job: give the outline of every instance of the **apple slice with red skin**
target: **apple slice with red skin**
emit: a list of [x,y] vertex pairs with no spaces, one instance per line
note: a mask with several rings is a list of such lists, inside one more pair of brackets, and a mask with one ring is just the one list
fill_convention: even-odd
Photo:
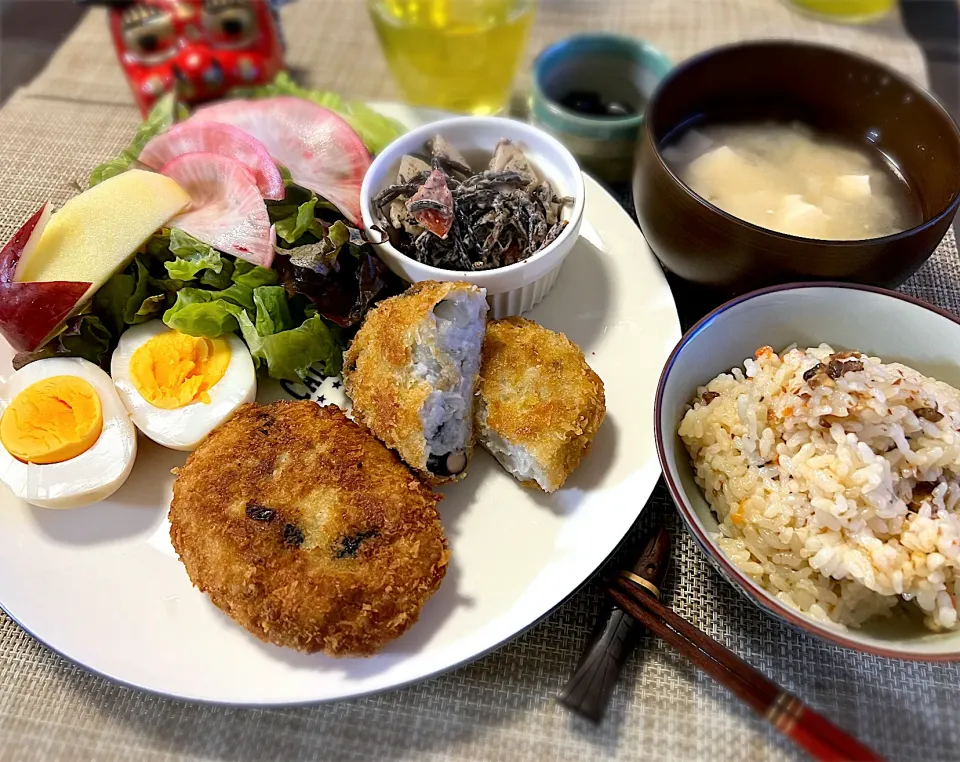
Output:
[[16,272],[21,260],[28,258],[40,238],[45,227],[51,216],[49,203],[45,203],[38,211],[34,213],[20,229],[13,236],[0,252],[0,283],[7,283],[15,280]]
[[92,284],[88,282],[52,281],[48,282],[18,282],[14,280],[19,263],[28,257],[40,238],[50,216],[49,204],[44,204],[14,235],[0,253],[0,333],[16,351],[35,351],[52,337],[87,294]]
[[86,295],[90,287],[90,283],[60,281],[44,282],[16,282],[0,283],[0,333],[16,351],[33,352],[52,338]]

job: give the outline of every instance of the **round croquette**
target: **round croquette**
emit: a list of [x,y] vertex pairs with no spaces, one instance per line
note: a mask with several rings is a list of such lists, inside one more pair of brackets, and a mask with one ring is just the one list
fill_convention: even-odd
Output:
[[446,572],[449,553],[436,507],[439,498],[364,428],[348,419],[338,408],[305,401],[244,405],[233,418],[211,434],[177,474],[170,511],[171,539],[194,585],[209,595],[213,603],[261,640],[309,652],[321,651],[334,656],[372,655],[415,623],[426,600],[437,590]]

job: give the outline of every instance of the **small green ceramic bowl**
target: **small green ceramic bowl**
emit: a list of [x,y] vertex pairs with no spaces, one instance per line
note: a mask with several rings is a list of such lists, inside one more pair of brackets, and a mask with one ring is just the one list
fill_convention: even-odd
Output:
[[[672,67],[669,60],[660,52],[640,39],[612,34],[586,34],[565,38],[544,49],[535,61],[530,111],[530,122],[560,140],[574,155],[584,169],[609,182],[625,181],[630,178],[636,141],[642,123],[644,106],[658,84]],[[563,104],[575,93],[591,94],[602,102],[620,104],[632,113],[614,116],[585,114]]]

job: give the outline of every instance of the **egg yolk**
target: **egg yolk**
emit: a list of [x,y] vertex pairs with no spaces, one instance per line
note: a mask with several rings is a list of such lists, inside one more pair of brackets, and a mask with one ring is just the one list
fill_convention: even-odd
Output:
[[175,331],[169,331],[157,335],[138,348],[131,357],[130,372],[132,381],[141,396],[155,407],[166,409],[177,409],[195,402],[210,403],[208,391],[223,378],[231,359],[230,347],[226,340],[191,336]]
[[70,460],[85,452],[95,444],[102,431],[103,419],[100,397],[90,383],[76,376],[54,376],[35,383],[16,396],[0,419],[0,441],[8,452],[20,461],[37,464],[52,464]]

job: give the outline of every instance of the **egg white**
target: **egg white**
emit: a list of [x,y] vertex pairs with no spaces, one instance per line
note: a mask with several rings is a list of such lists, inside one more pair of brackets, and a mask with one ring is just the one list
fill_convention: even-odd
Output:
[[156,336],[170,330],[162,321],[157,320],[130,327],[121,337],[111,361],[111,376],[121,399],[136,426],[148,437],[162,446],[176,450],[193,451],[208,434],[232,416],[240,405],[254,401],[257,389],[255,369],[248,349],[241,339],[232,334],[222,337],[228,342],[231,354],[229,364],[223,377],[207,391],[211,402],[194,402],[177,409],[163,409],[154,406],[140,394],[131,376],[130,365],[134,352]]
[[80,358],[50,358],[31,363],[13,374],[0,390],[0,416],[22,391],[43,379],[62,375],[78,377],[90,383],[100,398],[103,420],[102,432],[96,442],[84,453],[63,462],[43,465],[25,463],[15,458],[0,443],[0,478],[18,498],[38,507],[64,509],[81,507],[107,498],[123,485],[131,472],[137,452],[136,431],[108,375],[97,366]]

